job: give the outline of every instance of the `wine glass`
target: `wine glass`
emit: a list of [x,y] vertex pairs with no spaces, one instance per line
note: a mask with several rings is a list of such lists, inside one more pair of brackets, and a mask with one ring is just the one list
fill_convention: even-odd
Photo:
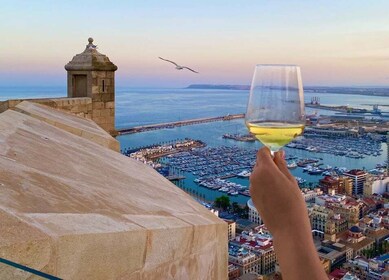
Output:
[[304,101],[302,80],[299,66],[293,65],[280,65],[261,64],[256,65],[250,91],[245,120],[246,125],[251,133],[261,142],[271,150],[272,155],[295,138],[303,133],[305,122]]

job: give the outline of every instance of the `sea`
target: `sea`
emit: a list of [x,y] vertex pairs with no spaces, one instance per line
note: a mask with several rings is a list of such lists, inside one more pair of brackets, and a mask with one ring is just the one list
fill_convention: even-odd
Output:
[[[197,89],[163,88],[138,88],[116,87],[116,128],[127,128],[141,125],[170,122],[189,119],[244,113],[246,109],[248,94],[248,90],[219,90]],[[197,139],[201,140],[211,147],[226,146],[235,146],[255,150],[260,148],[261,144],[257,142],[237,142],[233,140],[224,139],[222,134],[231,133],[247,134],[247,130],[242,119],[214,122],[151,131],[120,136],[117,137],[121,145],[121,149],[134,148],[187,138]],[[379,157],[369,156],[362,159],[357,159],[333,155],[285,148],[286,156],[296,156],[300,158],[322,158],[322,163],[326,165],[345,167],[349,169],[358,168],[372,169],[379,163],[383,163],[387,158],[387,143],[382,143],[383,152]],[[305,101],[309,102],[313,97],[319,97],[322,105],[346,105],[359,108],[372,109],[372,104],[389,105],[389,97],[329,93],[305,92]],[[66,87],[0,87],[0,100],[23,98],[35,98],[62,97],[66,96]],[[196,178],[190,173],[185,173],[186,178],[180,187],[193,194],[207,201],[212,201],[224,193],[199,186],[192,181]],[[295,175],[315,184],[323,176],[304,173],[300,167],[291,171]],[[331,115],[336,113],[332,111],[306,108],[306,114]],[[245,196],[240,195],[229,198],[243,205],[249,198]],[[232,178],[231,181],[248,186],[248,179]],[[382,111],[389,111],[389,107],[381,106]]]

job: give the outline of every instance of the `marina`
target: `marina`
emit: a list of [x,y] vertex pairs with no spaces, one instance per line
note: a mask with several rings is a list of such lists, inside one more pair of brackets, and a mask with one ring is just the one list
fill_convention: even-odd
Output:
[[[199,185],[214,190],[219,190],[223,191],[223,187],[226,187],[226,193],[237,192],[244,195],[249,194],[246,192],[241,192],[247,189],[248,183],[243,189],[241,184],[236,185],[227,183],[224,179],[229,178],[237,178],[248,179],[256,160],[256,154],[253,150],[234,147],[227,147],[197,149],[169,156],[162,161],[164,165],[175,169],[184,174],[192,174],[196,179],[192,180]],[[323,169],[317,166],[321,166],[320,159],[312,158],[304,158],[300,159],[296,157],[288,158],[288,168],[293,169],[299,167],[309,174],[318,175],[328,171],[335,171],[332,167],[328,166]],[[296,180],[300,185],[305,186],[306,180],[300,177],[296,176]],[[340,170],[346,171],[348,169],[344,168]]]
[[298,149],[302,149],[310,152],[317,153],[323,153],[352,158],[359,158],[361,159],[367,156],[379,156],[384,152],[381,146],[381,142],[367,137],[361,138],[363,137],[354,138],[356,137],[341,137],[325,138],[320,135],[313,135],[308,137],[306,136],[300,138],[293,141],[286,146],[289,148]]

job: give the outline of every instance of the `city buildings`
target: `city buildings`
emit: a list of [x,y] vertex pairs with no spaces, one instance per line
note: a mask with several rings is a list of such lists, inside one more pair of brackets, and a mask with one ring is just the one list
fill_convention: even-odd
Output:
[[369,260],[369,259],[360,256],[353,259],[344,264],[344,269],[345,269],[353,274],[357,277],[362,280],[375,280],[388,279],[389,273],[389,254],[387,254],[380,256]]
[[260,231],[254,232],[256,231],[249,231],[251,232],[244,231],[241,235],[236,237],[237,238],[229,243],[240,246],[256,254],[260,259],[260,265],[258,273],[265,275],[274,272],[275,269],[276,257],[273,245],[272,235],[267,234]]
[[366,180],[367,172],[362,170],[354,169],[347,172],[345,172],[344,175],[352,179],[353,183],[353,187],[352,192],[353,195],[361,195],[363,194],[363,190],[364,184]]
[[302,188],[301,191],[305,201],[307,202],[311,202],[314,201],[315,197],[316,197],[323,194],[323,192],[320,188],[316,188],[312,190],[306,188]]
[[319,205],[325,206],[327,208],[332,210],[334,214],[339,214],[347,220],[349,227],[358,224],[359,219],[362,217],[363,203],[354,199],[350,197],[338,195],[322,195],[324,196],[319,196],[315,198],[315,203]]
[[351,178],[346,176],[325,176],[325,177],[319,180],[319,185],[322,189],[324,193],[329,194],[341,194],[352,195],[352,192],[353,182]]
[[335,215],[329,217],[325,225],[325,228],[324,233],[325,231],[324,239],[334,241],[336,241],[337,235],[341,232],[345,231],[348,227],[348,223],[346,219],[340,216],[342,215],[339,214],[333,214]]
[[259,273],[260,273],[261,269],[261,259],[258,255],[253,253],[249,250],[237,245],[231,244],[229,244],[229,250],[228,248],[229,256],[229,263],[234,265],[234,266],[238,267],[241,276],[242,275],[252,272]]
[[381,227],[368,227],[365,232],[366,236],[370,238],[375,241],[375,243],[376,247],[381,246],[382,243],[388,240],[389,236],[389,229],[383,228],[385,227],[379,226]]
[[374,239],[369,238],[364,235],[361,230],[358,226],[353,226],[348,230],[343,232],[338,235],[338,242],[345,245],[346,246],[351,249],[352,249],[353,257],[361,256],[365,255],[365,251],[373,248],[375,243]]
[[372,175],[369,174],[366,178],[366,180],[364,184],[363,192],[364,196],[370,196],[374,194],[381,194],[381,195],[387,192],[389,193],[389,177]]
[[225,223],[226,221],[228,225],[228,240],[230,240],[235,239],[236,235],[236,222],[232,221],[233,220],[228,220],[224,219]]
[[252,201],[252,199],[249,199],[247,203],[248,209],[249,207],[249,220],[254,223],[261,225],[262,224],[262,220],[259,214]]
[[338,268],[344,263],[352,258],[352,249],[349,248],[342,244],[328,240],[321,241],[321,245],[318,249],[318,253],[320,258],[325,259],[330,261],[331,267],[331,271],[335,269],[336,268]]
[[228,267],[228,276],[229,280],[232,280],[238,278],[240,276],[240,272],[239,267],[233,264],[229,264]]
[[310,221],[314,236],[318,236],[323,237],[326,230],[326,225],[329,218],[329,217],[333,215],[333,211],[323,206],[315,205],[314,205],[310,213]]

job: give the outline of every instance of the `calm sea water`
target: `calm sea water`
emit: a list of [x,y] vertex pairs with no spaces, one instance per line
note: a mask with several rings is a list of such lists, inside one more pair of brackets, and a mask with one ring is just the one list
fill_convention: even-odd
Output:
[[[248,95],[248,91],[210,90],[175,89],[116,88],[116,128],[130,127],[140,125],[204,117],[218,116],[245,112]],[[152,131],[137,134],[118,136],[122,149],[130,147],[136,147],[188,137],[202,140],[210,146],[232,145],[255,149],[260,147],[260,143],[235,142],[231,140],[223,139],[222,135],[226,133],[248,133],[242,119],[230,121],[209,123]],[[374,168],[377,163],[383,163],[386,159],[387,144],[381,144],[384,151],[380,157],[367,157],[362,160],[324,154],[318,154],[305,151],[286,148],[286,154],[301,157],[323,157],[323,163],[335,166],[343,166],[349,168]],[[389,97],[354,95],[346,95],[327,93],[305,93],[306,102],[310,101],[312,97],[319,96],[322,104],[335,105],[348,105],[353,107],[372,108],[365,104],[389,105]],[[0,100],[17,98],[58,97],[66,96],[66,87],[46,87],[10,88],[0,87]],[[185,188],[197,193],[209,200],[213,200],[223,193],[197,186],[193,181],[194,177],[190,174],[186,174]],[[296,176],[302,177],[309,182],[317,182],[322,176],[314,176],[304,173],[298,168],[291,172]],[[232,197],[232,200],[244,204],[248,198],[243,196]],[[248,179],[232,179],[232,181],[247,185]],[[330,115],[334,112],[323,110],[315,110],[320,114]],[[314,113],[312,109],[307,108],[307,114]],[[389,110],[389,107],[382,107],[383,110]]]

